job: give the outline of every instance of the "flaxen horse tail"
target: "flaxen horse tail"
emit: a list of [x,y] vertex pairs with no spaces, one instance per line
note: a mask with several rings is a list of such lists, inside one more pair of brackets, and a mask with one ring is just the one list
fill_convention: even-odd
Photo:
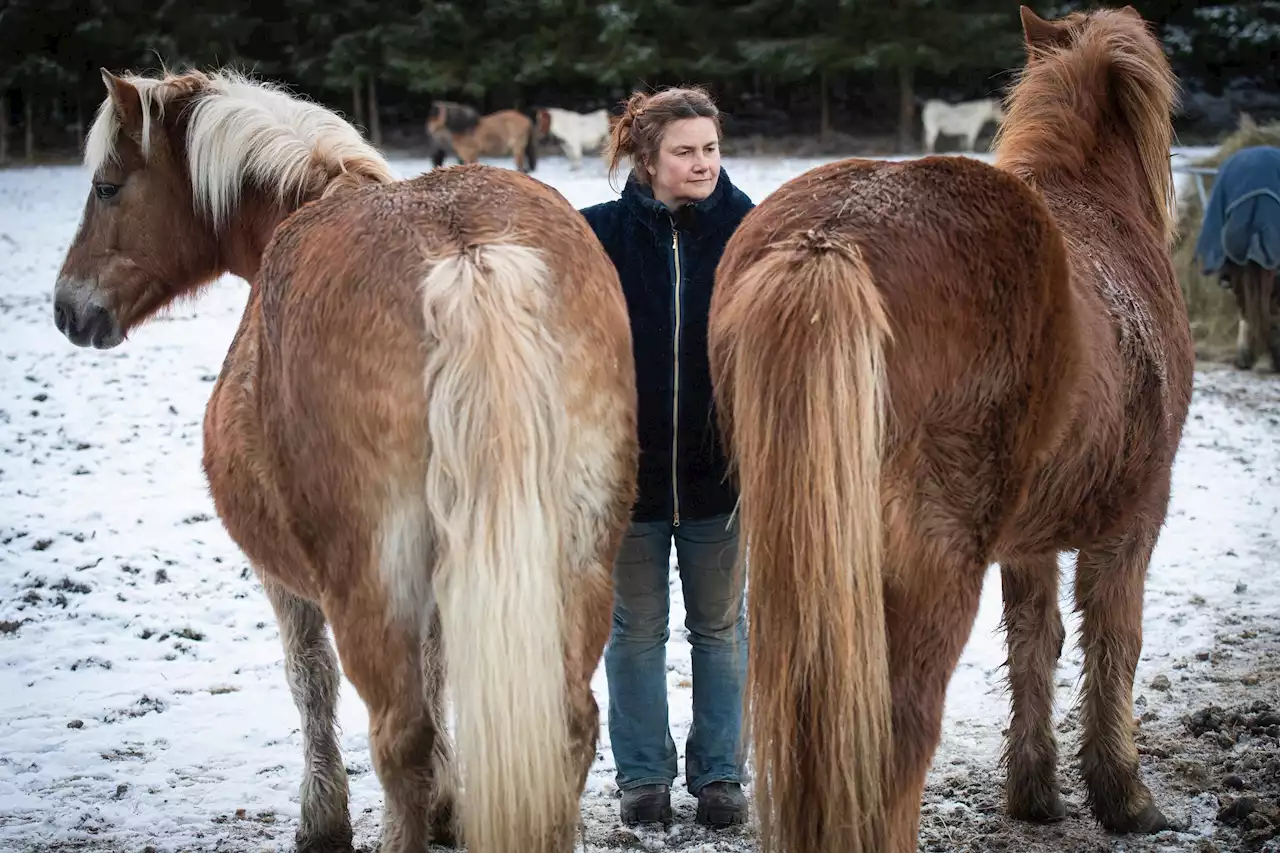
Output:
[[833,236],[810,235],[770,249],[712,310],[712,354],[718,409],[739,480],[744,552],[749,588],[748,722],[755,751],[757,804],[763,849],[800,853],[881,853],[885,848],[886,773],[891,753],[891,697],[881,579],[881,452],[886,394],[884,351],[889,330],[880,295],[856,247]]
[[442,624],[448,683],[455,703],[457,752],[463,788],[462,827],[466,848],[477,853],[564,850],[564,830],[578,826],[578,805],[569,764],[562,603],[563,546],[571,535],[566,522],[565,446],[568,424],[560,381],[562,352],[548,333],[546,317],[552,309],[553,283],[550,271],[534,248],[490,242],[438,261],[421,287],[428,351],[424,379],[428,400],[429,455],[425,490],[439,550],[434,588]]

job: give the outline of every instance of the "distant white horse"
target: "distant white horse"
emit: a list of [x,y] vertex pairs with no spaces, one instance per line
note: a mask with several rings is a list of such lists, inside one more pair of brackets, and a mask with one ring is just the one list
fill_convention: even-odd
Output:
[[572,170],[580,167],[583,150],[598,148],[603,145],[610,131],[608,110],[601,109],[584,114],[557,108],[539,108],[537,112],[537,131],[539,137],[552,136],[559,140]]
[[937,99],[926,100],[922,113],[925,150],[932,154],[939,133],[965,137],[968,151],[974,151],[977,138],[981,130],[989,121],[1002,122],[1004,118],[1000,101],[994,98],[990,98],[953,104]]

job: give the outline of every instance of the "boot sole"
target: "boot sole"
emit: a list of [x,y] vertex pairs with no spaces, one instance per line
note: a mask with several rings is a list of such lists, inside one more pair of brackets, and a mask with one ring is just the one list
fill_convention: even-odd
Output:
[[730,807],[725,808],[719,807],[705,807],[699,804],[696,815],[696,822],[701,825],[713,828],[725,828],[746,824],[746,815],[741,810]]

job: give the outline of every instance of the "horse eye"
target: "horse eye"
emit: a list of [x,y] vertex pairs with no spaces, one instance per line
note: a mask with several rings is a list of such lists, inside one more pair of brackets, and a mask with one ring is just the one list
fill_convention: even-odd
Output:
[[96,195],[99,199],[106,200],[115,196],[119,189],[119,185],[101,182],[94,184],[94,190]]

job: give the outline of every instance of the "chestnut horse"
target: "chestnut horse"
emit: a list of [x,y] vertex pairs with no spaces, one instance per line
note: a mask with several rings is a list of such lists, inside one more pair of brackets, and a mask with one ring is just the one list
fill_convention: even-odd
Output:
[[1053,671],[1065,637],[1057,603],[1059,552],[1079,551],[1074,594],[1083,619],[1084,676],[1080,765],[1093,815],[1111,832],[1152,832],[1168,825],[1141,778],[1133,734],[1132,685],[1141,646],[1144,578],[1169,502],[1172,465],[1192,391],[1194,353],[1184,304],[1170,261],[1172,178],[1168,162],[1175,80],[1159,43],[1131,7],[1047,22],[1022,8],[1028,63],[1010,94],[995,167],[957,156],[901,162],[850,160],[818,167],[786,183],[747,216],[725,249],[710,310],[710,349],[717,405],[740,486],[750,623],[748,697],[762,846],[791,853],[905,853],[916,850],[922,787],[940,736],[946,688],[975,619],[987,567],[1001,564],[1013,710],[1005,754],[1007,808],[1018,819],[1063,818],[1052,718]]
[[481,116],[472,107],[447,101],[436,101],[427,120],[427,133],[432,136],[443,136],[449,140],[462,163],[476,163],[481,156],[500,156],[511,154],[518,170],[528,173],[536,168],[536,137],[533,120],[517,110],[507,109]]
[[343,669],[369,709],[371,756],[385,796],[383,851],[420,851],[454,836],[454,759],[442,707],[446,683],[455,701],[461,832],[471,851],[568,851],[580,819],[578,804],[597,741],[598,710],[589,685],[611,626],[611,566],[628,519],[637,462],[634,372],[626,308],[615,270],[580,215],[558,193],[525,175],[486,166],[463,166],[396,183],[384,160],[334,113],[260,83],[221,73],[122,79],[103,72],[109,93],[91,129],[86,156],[94,181],[55,290],[55,323],[78,346],[112,347],[164,305],[228,271],[252,282],[248,303],[209,402],[204,424],[204,463],[218,515],[258,572],[279,622],[289,684],[301,718],[305,757],[298,845],[302,851],[351,850],[348,785],[334,727],[339,673],[325,627],[332,627]]

